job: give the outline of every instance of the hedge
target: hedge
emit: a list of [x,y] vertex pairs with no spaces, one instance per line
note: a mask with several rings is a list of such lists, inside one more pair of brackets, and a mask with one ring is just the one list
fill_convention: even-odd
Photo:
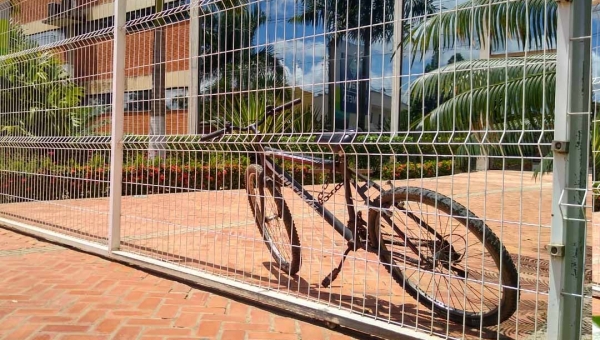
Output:
[[[38,169],[35,173],[5,170],[0,172],[0,203],[12,202],[34,200],[44,201],[51,200],[106,197],[109,193],[110,170],[108,164],[65,167],[53,167],[49,169]],[[200,164],[160,165],[130,164],[123,167],[123,175],[122,196],[186,192],[200,190],[224,190],[245,188],[245,163],[238,162],[224,162],[213,165]],[[422,164],[397,163],[393,165],[384,165],[382,180],[440,176],[452,174],[452,163],[448,161],[428,161]],[[284,167],[296,180],[305,185],[312,184],[322,184],[328,175],[312,171],[310,166],[298,164],[285,163]]]

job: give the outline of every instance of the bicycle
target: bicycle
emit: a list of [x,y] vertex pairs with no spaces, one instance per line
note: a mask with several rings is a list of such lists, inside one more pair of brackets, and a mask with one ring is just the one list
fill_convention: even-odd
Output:
[[[299,103],[301,98],[277,107],[268,106],[261,120],[245,127],[236,127],[227,122],[225,128],[204,136],[201,140],[210,140],[234,131],[250,131],[256,135],[252,143],[255,148],[254,162],[246,168],[246,189],[250,207],[263,240],[280,270],[292,276],[297,274],[301,266],[301,252],[300,239],[289,208],[281,193],[281,187],[288,187],[333,227],[347,242],[347,247],[337,267],[322,280],[321,285],[326,288],[336,279],[349,252],[361,249],[375,254],[394,280],[416,300],[436,313],[453,321],[474,327],[495,325],[508,319],[515,313],[519,298],[518,289],[518,273],[510,255],[493,231],[480,219],[462,205],[444,195],[428,189],[408,186],[396,187],[390,182],[391,189],[385,190],[382,186],[348,167],[343,147],[352,143],[358,133],[351,131],[324,133],[316,137],[316,144],[330,147],[335,156],[333,160],[286,152],[261,145],[262,137],[258,129],[266,120]],[[479,261],[493,259],[490,269],[482,265],[479,270],[460,266],[461,262],[474,258],[472,254],[455,246],[456,241],[465,241],[468,247],[468,238],[452,234],[444,235],[429,224],[423,221],[423,209],[411,210],[410,203],[425,203],[428,208],[438,209],[433,215],[436,219],[446,216],[452,217],[470,232],[475,241],[483,242],[481,248],[488,251]],[[316,199],[308,191],[280,166],[273,161],[274,157],[285,160],[320,167],[341,175],[342,179],[331,192],[319,194]],[[449,296],[458,289],[451,285],[441,294],[435,287],[450,279],[458,279],[463,296],[481,294],[480,311],[474,304],[451,307],[448,303],[457,302]],[[345,224],[323,205],[343,186],[345,190],[345,198],[349,221]],[[282,241],[273,240],[276,235],[267,230],[267,223],[283,220],[286,235]],[[362,212],[356,212],[352,190],[364,201],[368,209],[367,220],[363,219]],[[391,219],[395,209],[402,213],[407,223],[401,228]],[[497,290],[501,294],[492,299],[484,297],[483,290],[486,284]],[[275,201],[274,212],[266,214],[267,199],[270,195]],[[422,287],[427,275],[433,276],[434,287]],[[379,191],[379,195],[373,200],[366,193],[371,187]],[[412,271],[422,276],[412,280],[407,265],[416,266]],[[449,273],[438,275],[439,282],[435,283],[437,270],[448,269]],[[475,283],[479,290],[467,289],[468,283]],[[397,244],[401,252],[389,249]],[[498,274],[492,274],[491,269],[499,269]],[[442,295],[447,295],[449,301],[444,301]],[[407,251],[414,253],[412,257],[407,255]]]

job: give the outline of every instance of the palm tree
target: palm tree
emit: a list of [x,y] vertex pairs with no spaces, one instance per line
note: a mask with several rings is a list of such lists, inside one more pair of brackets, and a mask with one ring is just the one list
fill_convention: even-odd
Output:
[[[539,156],[537,146],[541,142],[551,142],[552,135],[547,131],[553,129],[556,58],[554,54],[486,60],[461,61],[427,73],[412,84],[410,91],[411,101],[435,100],[439,105],[424,114],[412,127],[427,131],[449,131],[462,133],[466,147],[461,151],[475,154],[483,152],[481,145],[486,144],[486,152],[493,154],[528,156]],[[455,43],[477,44],[495,49],[504,48],[508,39],[515,39],[519,46],[533,49],[553,46],[556,42],[557,7],[555,2],[540,0],[506,2],[502,0],[469,0],[455,9],[428,18],[416,26],[410,33],[410,39],[404,43],[412,48],[413,59],[423,56],[424,52],[438,45],[443,49],[453,48]]]
[[22,28],[18,25],[10,23],[7,30],[8,39],[6,51],[9,56],[0,61],[0,134],[5,135],[38,136],[69,136],[78,135],[82,128],[82,124],[87,121],[87,111],[80,107],[83,101],[84,89],[73,81],[58,57],[50,51],[41,52],[35,50],[36,43],[26,36]]
[[[357,2],[326,0],[314,0],[309,1],[299,0],[299,5],[303,12],[289,21],[293,23],[302,23],[317,26],[322,25],[329,35],[327,45],[329,59],[328,68],[328,92],[330,93],[328,105],[328,112],[331,117],[326,118],[326,122],[333,122],[333,115],[335,111],[335,99],[333,95],[335,89],[336,47],[341,40],[347,37],[362,42],[363,50],[361,61],[361,85],[359,89],[359,98],[368,98],[370,91],[368,80],[370,71],[371,42],[389,41],[393,36],[392,24],[394,12],[395,0],[364,0]],[[411,0],[404,2],[402,17],[411,19],[401,21],[404,27],[403,41],[407,38],[410,25],[421,21],[438,10],[434,0]],[[369,110],[368,101],[362,100],[363,105],[359,110],[359,126],[365,130],[367,123],[364,116]],[[399,51],[400,65],[402,65],[403,52]]]
[[519,46],[538,49],[544,47],[544,42],[547,48],[553,47],[556,42],[557,6],[556,2],[541,0],[519,0],[515,1],[495,0],[468,0],[454,9],[430,16],[416,25],[410,32],[410,39],[405,39],[402,43],[411,45],[414,58],[418,56],[423,56],[424,51],[431,49],[441,43],[441,49],[453,48],[455,43],[465,43],[470,45],[474,41],[482,46],[487,45],[492,49],[504,48],[508,39],[515,39]]
[[[302,23],[317,26],[323,26],[328,35],[328,89],[329,95],[328,112],[330,116],[327,121],[332,122],[335,109],[334,99],[335,85],[334,81],[336,65],[335,60],[336,45],[345,37],[362,43],[362,49],[360,66],[358,98],[368,98],[370,91],[369,83],[371,55],[371,46],[372,42],[390,41],[393,36],[392,24],[394,11],[394,0],[365,0],[353,1],[313,0],[307,1],[299,0],[299,5],[303,12],[288,21],[292,23]],[[368,127],[368,123],[365,119],[369,110],[368,100],[360,100],[361,105],[358,109],[358,126],[365,131]]]
[[[257,4],[236,6],[221,3],[221,7],[215,9],[215,13],[202,16],[200,20],[201,34],[200,41],[202,58],[199,64],[200,79],[209,85],[205,87],[204,93],[209,94],[204,98],[212,112],[218,112],[224,103],[232,101],[226,97],[239,96],[247,96],[249,92],[257,93],[270,98],[268,102],[272,102],[288,92],[284,87],[286,84],[285,67],[282,61],[275,56],[272,46],[257,48],[255,47],[258,28],[268,20]],[[215,117],[206,117],[210,119]]]
[[336,46],[342,38],[343,34],[337,32],[337,26],[344,27],[345,17],[339,14],[341,13],[335,10],[337,1],[333,0],[315,0],[305,2],[301,0],[299,4],[303,6],[304,12],[289,20],[292,23],[302,23],[316,26],[323,25],[325,30],[329,35],[327,36],[328,72],[328,89],[329,97],[327,105],[328,109],[328,117],[324,117],[325,127],[333,126],[335,111],[335,99],[332,94],[335,92],[335,83],[334,83],[336,63],[335,60]]

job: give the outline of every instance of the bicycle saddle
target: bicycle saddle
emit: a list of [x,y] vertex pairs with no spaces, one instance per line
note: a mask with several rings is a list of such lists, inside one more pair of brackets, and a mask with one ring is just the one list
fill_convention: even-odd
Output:
[[343,131],[330,133],[324,133],[317,137],[316,142],[318,144],[325,145],[342,144],[351,143],[356,136],[357,132],[352,130]]

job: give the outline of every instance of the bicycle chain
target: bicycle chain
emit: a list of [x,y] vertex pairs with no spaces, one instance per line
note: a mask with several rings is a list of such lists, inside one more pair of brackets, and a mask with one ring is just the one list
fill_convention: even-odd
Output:
[[338,183],[330,193],[324,194],[325,191],[329,185],[329,183],[327,183],[323,184],[323,191],[319,194],[317,199],[318,199],[319,204],[323,205],[326,202],[344,185],[344,181]]

